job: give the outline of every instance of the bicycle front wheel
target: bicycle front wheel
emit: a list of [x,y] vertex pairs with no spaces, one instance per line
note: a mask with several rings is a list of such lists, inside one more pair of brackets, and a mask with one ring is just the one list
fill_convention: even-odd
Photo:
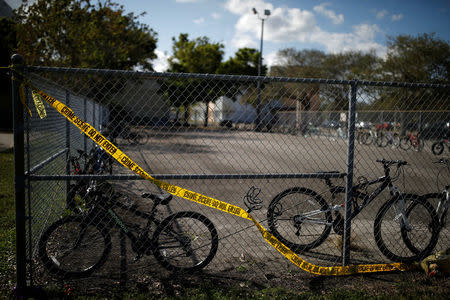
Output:
[[400,145],[399,145],[401,149],[405,150],[405,151],[410,149],[412,145],[409,137],[407,136],[405,136],[400,139]]
[[297,187],[286,190],[274,197],[269,206],[267,215],[269,228],[272,234],[285,245],[295,252],[307,251],[317,247],[324,242],[330,233],[332,222],[332,216],[328,205],[324,199],[315,192],[309,189],[301,187]]
[[363,135],[362,140],[363,144],[368,145],[372,144],[373,140],[373,136],[368,132]]
[[398,148],[400,144],[400,136],[396,133],[395,132],[392,136],[392,148]]
[[189,212],[179,212],[169,216],[158,225],[154,233],[152,240],[154,247],[153,252],[155,257],[162,266],[171,271],[186,272],[196,271],[207,266],[214,257],[218,248],[218,235],[214,225],[207,217],[195,212],[187,211]]
[[432,151],[434,155],[441,155],[443,153],[444,149],[444,144],[441,142],[436,142],[432,144]]
[[[414,253],[419,254],[424,251],[423,248],[430,248],[425,256],[429,254],[433,250],[436,245],[438,241],[438,237],[440,229],[439,222],[435,223],[430,224],[429,230],[436,230],[437,234],[433,236],[431,240],[429,245],[424,245],[423,242],[422,237],[412,230],[408,230],[405,225],[402,228],[402,238],[408,249]],[[414,202],[409,205],[406,210],[406,216],[408,220],[415,220],[423,218],[425,210],[423,206],[430,207],[433,212],[436,213],[431,203],[431,202],[427,200],[433,199],[437,199],[440,201],[445,201],[446,193],[433,193],[422,196],[424,199],[424,205],[418,202]],[[439,220],[439,216],[436,214],[436,218]]]
[[111,250],[111,237],[107,230],[103,225],[90,223],[81,216],[67,216],[57,221],[48,227],[42,235],[39,241],[39,257],[46,269],[55,275],[67,278],[78,278],[87,277],[104,264]]
[[[432,206],[429,202],[417,195],[408,194],[392,198],[381,207],[376,216],[374,226],[374,234],[376,243],[381,252],[388,258],[393,261],[407,263],[418,261],[430,254],[437,242],[439,232],[438,227],[438,218]],[[405,243],[398,243],[402,241]]]

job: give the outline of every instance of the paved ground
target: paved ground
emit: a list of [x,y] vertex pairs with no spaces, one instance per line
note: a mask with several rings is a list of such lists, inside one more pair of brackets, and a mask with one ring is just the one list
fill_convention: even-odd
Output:
[[[346,173],[347,155],[347,142],[341,139],[322,137],[306,137],[274,133],[258,133],[242,131],[209,131],[181,129],[177,131],[173,130],[149,131],[150,138],[145,145],[118,144],[120,148],[144,169],[151,174],[208,174],[281,174],[306,173],[335,170]],[[245,278],[275,276],[282,278],[295,274],[306,277],[311,276],[305,272],[301,272],[262,239],[259,232],[251,222],[177,197],[169,204],[159,211],[165,216],[176,211],[190,210],[200,212],[212,220],[219,233],[220,240],[218,252],[208,268],[211,272],[237,273]],[[252,185],[261,188],[262,209],[251,213],[267,229],[267,208],[271,200],[279,193],[286,189],[298,186],[313,189],[329,202],[329,194],[322,180],[315,179],[273,178],[251,179],[242,177],[233,179],[199,179],[167,180],[172,184],[245,208],[243,197]],[[405,173],[400,175],[396,183],[401,190],[421,194],[434,191],[438,170],[433,162],[437,158],[431,153],[429,145],[421,152],[362,145],[356,145],[355,154],[355,181],[360,181],[361,176],[372,179],[384,174],[381,165],[375,162],[376,159],[403,159],[409,162],[410,166],[405,167]],[[372,203],[353,221],[351,263],[374,263],[389,262],[379,251],[373,238],[373,223],[376,213],[389,196],[388,191]],[[321,246],[301,256],[311,263],[327,266],[342,264],[341,240],[337,234],[331,234]],[[121,185],[137,198],[143,191],[157,191],[151,183],[140,181],[118,181]],[[128,267],[129,274],[157,267],[153,256],[135,262],[130,261]],[[100,277],[116,271],[120,254],[118,247],[111,256],[111,266],[98,273]],[[447,247],[450,235],[447,227],[441,234],[439,248]],[[150,207],[149,199],[136,200],[139,206],[143,211]],[[126,173],[125,169],[117,165],[114,169],[114,173]],[[46,208],[38,212],[44,216],[50,209]],[[343,199],[336,199],[335,204],[342,203]],[[130,248],[127,256],[132,257],[132,252]],[[115,240],[116,247],[120,244]]]
[[0,152],[4,151],[13,147],[13,134],[11,133],[4,132],[0,132]]
[[[141,167],[153,174],[253,174],[308,173],[337,170],[346,173],[347,151],[347,142],[341,139],[318,137],[314,138],[273,133],[259,133],[240,131],[219,132],[186,130],[175,132],[150,132],[150,139],[145,145],[139,146],[122,145],[121,148],[133,158]],[[261,238],[253,225],[246,221],[182,199],[175,199],[166,209],[199,211],[212,219],[221,235],[220,255],[213,261],[222,265],[256,264],[262,269],[283,269],[283,260]],[[357,145],[355,153],[355,181],[361,180],[361,175],[370,180],[383,175],[381,164],[375,163],[376,159],[402,159],[411,163],[399,177],[395,184],[403,191],[421,194],[434,191],[436,187],[436,176],[438,170],[432,162],[437,159],[430,151],[429,144],[423,152],[418,152],[364,145]],[[242,179],[228,180],[206,179],[170,180],[171,183],[245,208],[243,199],[248,189],[253,185],[262,189],[260,197],[263,201],[263,208],[253,213],[254,217],[262,222],[263,226],[267,226],[266,215],[268,205],[275,195],[288,188],[296,186],[304,186],[316,191],[329,201],[330,197],[322,180],[285,178],[285,179]],[[355,250],[352,254],[353,262],[387,262],[375,245],[373,234],[373,223],[376,213],[389,196],[387,191],[363,211],[353,222]],[[325,265],[340,262],[340,242],[338,236],[330,236],[324,244],[309,255],[308,260]],[[136,181],[134,191],[152,189],[151,185]],[[444,244],[448,242],[448,231],[440,236]]]

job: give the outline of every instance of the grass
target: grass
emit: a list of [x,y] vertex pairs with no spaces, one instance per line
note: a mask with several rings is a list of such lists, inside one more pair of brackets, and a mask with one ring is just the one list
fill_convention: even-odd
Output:
[[14,187],[13,154],[12,150],[8,150],[0,153],[0,233],[0,297],[5,296],[6,291],[12,286],[15,270],[15,234],[14,201]]

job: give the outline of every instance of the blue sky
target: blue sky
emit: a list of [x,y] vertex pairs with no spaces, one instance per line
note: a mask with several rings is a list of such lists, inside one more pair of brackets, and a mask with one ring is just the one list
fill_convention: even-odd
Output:
[[380,57],[386,54],[386,36],[395,36],[401,34],[415,35],[434,32],[442,39],[450,42],[450,0],[324,0],[159,0],[115,0],[115,2],[122,4],[127,12],[146,13],[139,21],[148,25],[158,33],[157,52],[159,59],[154,62],[154,66],[157,71],[162,71],[167,67],[166,60],[172,53],[172,37],[176,37],[181,33],[188,33],[191,38],[206,36],[213,42],[222,42],[225,46],[225,59],[231,56],[241,47],[251,47],[259,49],[261,29],[261,21],[250,11],[254,6],[260,13],[269,8],[271,15],[265,22],[263,56],[266,64],[272,65],[277,62],[277,51],[284,48],[291,47],[298,49],[319,49],[328,53],[355,50],[367,51],[373,48]]

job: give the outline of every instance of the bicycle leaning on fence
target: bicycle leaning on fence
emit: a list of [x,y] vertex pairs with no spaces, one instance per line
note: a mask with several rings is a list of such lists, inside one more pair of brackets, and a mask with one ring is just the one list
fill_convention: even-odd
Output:
[[[119,200],[124,197],[118,193],[106,194],[112,189],[105,189],[101,187],[102,183],[91,181],[85,196],[88,209],[81,213],[63,217],[49,226],[40,237],[38,249],[39,257],[46,269],[55,275],[67,278],[78,278],[87,277],[102,266],[106,261],[111,252],[112,247],[111,232],[112,227],[117,227],[131,242],[131,248],[137,254],[135,261],[145,255],[153,254],[159,264],[171,271],[186,272],[196,271],[203,268],[211,262],[215,255],[218,247],[218,235],[214,224],[205,216],[199,213],[191,211],[184,211],[175,213],[160,221],[156,216],[158,205],[168,205],[172,198],[171,194],[159,195],[145,192],[141,197],[153,200],[153,205],[149,213],[138,210],[137,204],[127,204],[127,201]],[[120,208],[146,221],[142,229],[139,224],[130,223],[122,218],[115,212],[115,208]],[[157,225],[152,234],[151,230],[152,224]]]
[[[439,187],[440,171],[437,175],[436,184],[440,192],[434,193],[429,193],[422,196],[426,201],[430,202],[436,199],[437,201],[437,205],[435,210],[437,217],[437,221],[429,226],[436,229],[439,234],[446,225],[446,220],[449,206],[450,202],[450,184],[446,184],[444,188],[440,189]],[[410,250],[414,253],[420,252],[420,246],[414,243],[418,241],[412,241],[405,230],[402,233],[402,238],[405,243]],[[419,207],[414,203],[410,203],[412,204],[406,208],[406,216],[408,217],[411,215],[420,215],[421,212]],[[437,164],[441,164],[445,167],[441,170],[443,170],[450,174],[450,160],[446,159],[441,159],[435,162]]]
[[[109,173],[112,174],[113,158],[109,155],[101,148],[99,146],[95,146],[88,153],[80,149],[77,149],[78,156],[69,156],[68,163],[70,169],[70,173],[74,175],[85,175],[92,174],[96,175]],[[83,199],[89,184],[89,180],[84,179],[80,179],[73,183],[70,184],[68,193],[66,199],[66,209],[67,209],[75,213],[79,213],[84,209],[83,204]],[[84,163],[81,161],[84,160]]]
[[[399,262],[408,262],[417,261],[428,255],[433,249],[437,243],[439,232],[436,226],[438,219],[436,212],[430,203],[418,195],[401,193],[393,183],[400,175],[401,169],[408,162],[397,160],[376,160],[383,165],[384,176],[370,181],[364,178],[352,190],[352,212],[350,218],[352,220],[387,187],[392,197],[382,205],[375,218],[374,225],[374,235],[377,246],[382,253],[391,260]],[[345,208],[345,204],[329,205],[321,195],[307,187],[295,187],[286,190],[275,196],[269,205],[267,216],[270,231],[283,243],[297,253],[314,249],[323,243],[331,233],[332,228],[336,234],[343,236],[344,231],[344,219],[341,212]],[[319,172],[325,175],[324,179],[334,200],[338,194],[345,194],[345,186],[334,185],[327,174],[340,173],[336,171],[330,172]],[[404,235],[417,246],[413,252],[405,247],[399,247],[400,235]],[[367,187],[379,184],[373,192],[367,193]],[[395,175],[391,178],[390,169],[393,165],[397,167]],[[420,212],[419,216],[407,211],[408,207],[415,207],[414,212]],[[398,238],[394,234],[393,229],[397,230]],[[358,200],[363,201],[358,205]]]

